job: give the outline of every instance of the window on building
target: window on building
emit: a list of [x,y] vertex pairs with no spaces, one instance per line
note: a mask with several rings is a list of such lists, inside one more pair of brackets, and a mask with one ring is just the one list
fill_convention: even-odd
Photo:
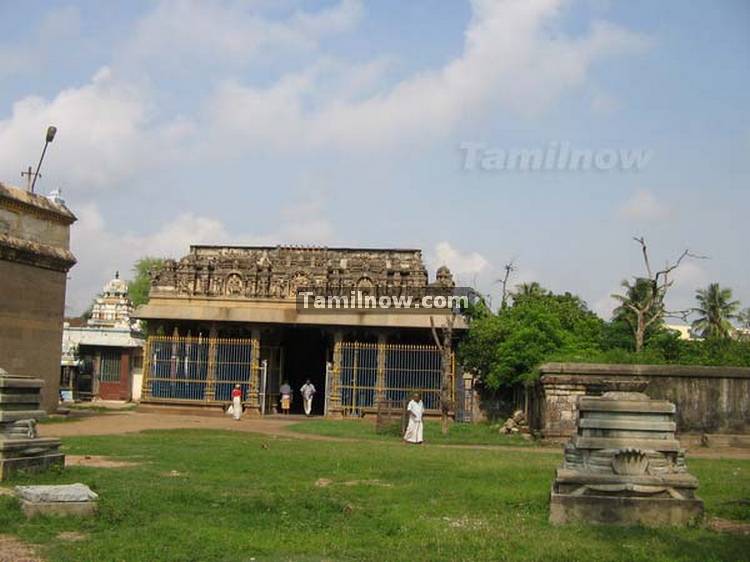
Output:
[[100,374],[100,382],[119,382],[120,378],[120,367],[121,355],[119,351],[104,351],[101,353]]

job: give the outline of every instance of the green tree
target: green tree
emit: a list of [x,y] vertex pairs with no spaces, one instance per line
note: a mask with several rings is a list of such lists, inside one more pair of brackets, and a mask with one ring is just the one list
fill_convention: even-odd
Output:
[[148,257],[144,257],[135,262],[132,270],[134,274],[133,278],[128,284],[128,290],[129,296],[134,306],[139,306],[147,303],[149,299],[150,281],[150,272],[163,266],[164,258]]
[[694,330],[704,338],[727,338],[731,335],[733,328],[731,320],[736,318],[740,303],[732,300],[732,291],[728,288],[723,288],[717,283],[712,283],[706,288],[696,290],[696,300],[699,305],[692,310],[700,316],[692,324]]
[[550,293],[547,289],[543,288],[538,282],[534,281],[529,283],[523,283],[516,285],[516,289],[513,295],[514,298],[523,297],[536,297],[543,296]]
[[594,313],[589,311],[582,299],[568,293],[561,295],[547,293],[514,297],[512,305],[500,309],[497,314],[487,313],[486,309],[480,309],[470,318],[468,334],[459,346],[459,357],[465,366],[480,373],[485,386],[494,390],[521,382],[532,376],[539,365],[556,354],[583,355],[597,351],[601,338],[603,323]]

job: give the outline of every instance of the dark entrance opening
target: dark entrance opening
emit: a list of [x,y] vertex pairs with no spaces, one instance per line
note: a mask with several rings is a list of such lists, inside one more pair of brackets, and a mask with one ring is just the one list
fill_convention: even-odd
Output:
[[293,389],[293,399],[291,407],[291,413],[298,414],[304,414],[302,395],[301,397],[300,389],[309,378],[317,391],[313,400],[312,415],[324,415],[326,361],[328,341],[322,330],[314,328],[290,327],[284,330],[282,346],[284,350],[284,367],[282,377],[282,383],[285,379]]

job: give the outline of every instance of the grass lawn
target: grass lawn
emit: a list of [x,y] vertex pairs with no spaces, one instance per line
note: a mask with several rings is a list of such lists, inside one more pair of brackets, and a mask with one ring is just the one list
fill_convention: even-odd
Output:
[[[519,435],[503,435],[498,432],[499,424],[478,423],[474,424],[466,423],[452,423],[448,435],[442,435],[440,421],[426,420],[424,424],[424,438],[426,443],[441,444],[539,446],[539,444],[525,439]],[[375,429],[374,420],[335,420],[313,419],[288,426],[288,429],[301,433],[347,438],[364,439],[397,442],[401,440],[400,427],[396,425],[386,433],[376,433]]]
[[[23,519],[14,499],[0,495],[0,529],[37,545],[50,560],[378,560],[738,560],[750,557],[750,537],[714,533],[703,528],[661,529],[586,527],[554,528],[547,524],[547,498],[554,468],[560,460],[558,453],[534,450],[417,447],[385,442],[329,442],[277,439],[244,433],[201,430],[176,430],[117,436],[66,438],[66,453],[103,455],[144,463],[136,467],[116,469],[76,467],[35,477],[34,483],[87,483],[101,496],[99,517],[91,519]],[[701,491],[709,515],[750,521],[750,509],[732,501],[750,497],[750,461],[689,459],[689,466],[701,480]],[[80,542],[65,542],[56,536],[67,530],[85,534]],[[24,477],[4,485],[31,481]]]

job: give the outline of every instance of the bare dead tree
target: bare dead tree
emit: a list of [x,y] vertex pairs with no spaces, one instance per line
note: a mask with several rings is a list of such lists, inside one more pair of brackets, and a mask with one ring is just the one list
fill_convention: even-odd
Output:
[[509,295],[508,286],[509,280],[511,275],[515,270],[514,260],[511,260],[509,263],[505,264],[504,269],[505,272],[503,277],[495,282],[500,284],[502,289],[501,296],[501,309],[505,309],[507,306],[507,300]]
[[671,275],[682,263],[686,258],[705,259],[707,258],[692,253],[687,249],[672,263],[667,263],[663,269],[656,271],[652,269],[648,252],[648,248],[644,237],[634,237],[635,241],[640,245],[646,272],[646,277],[636,277],[632,284],[627,281],[623,281],[623,285],[627,290],[625,295],[611,295],[620,302],[619,310],[631,313],[623,315],[625,320],[630,326],[634,336],[636,353],[640,353],[643,348],[647,329],[656,322],[668,316],[685,318],[690,311],[666,311],[664,307],[664,299],[673,282]]
[[456,313],[452,312],[447,318],[443,327],[441,327],[442,339],[438,333],[438,330],[435,324],[434,318],[430,315],[430,322],[433,339],[441,354],[441,363],[442,367],[440,404],[441,412],[441,428],[443,436],[448,434],[450,414],[454,407],[453,401],[452,384],[453,369],[452,368],[452,343],[454,326],[456,319]]

